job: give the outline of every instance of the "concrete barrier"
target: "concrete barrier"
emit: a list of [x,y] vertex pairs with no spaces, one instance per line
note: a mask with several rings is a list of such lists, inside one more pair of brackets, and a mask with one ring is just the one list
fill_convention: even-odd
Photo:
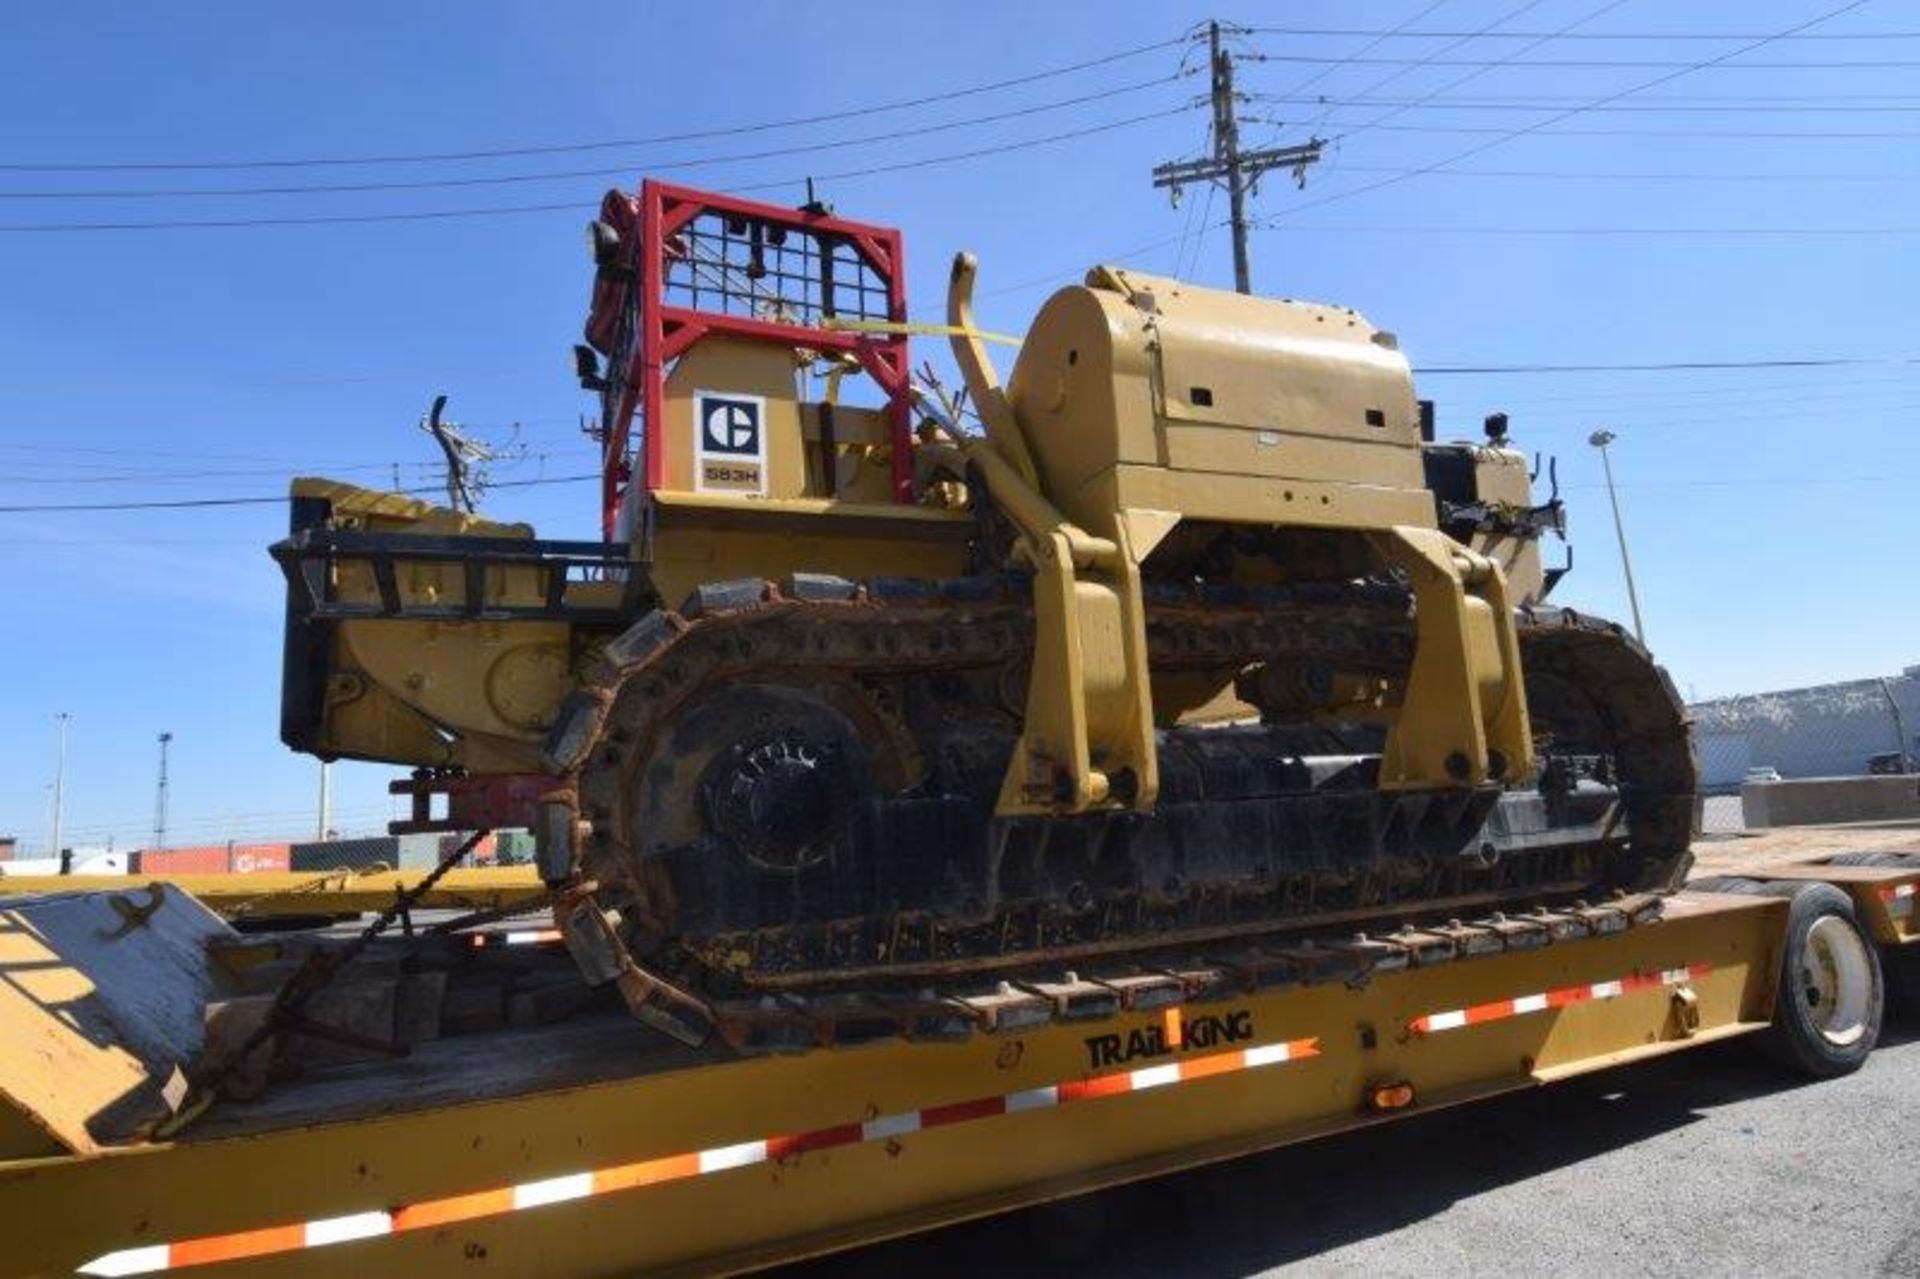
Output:
[[1817,778],[1744,783],[1741,788],[1743,819],[1748,828],[1920,819],[1920,775],[1896,775]]

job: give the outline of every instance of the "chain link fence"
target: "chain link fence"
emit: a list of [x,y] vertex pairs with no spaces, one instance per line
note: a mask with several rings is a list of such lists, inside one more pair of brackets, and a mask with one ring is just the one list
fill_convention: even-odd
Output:
[[[1750,814],[1742,808],[1742,786],[1814,778],[1858,778],[1920,772],[1920,666],[1910,666],[1899,675],[1707,700],[1690,705],[1700,766],[1703,799],[1702,828],[1705,834],[1734,834],[1748,828]],[[1836,820],[1870,820],[1883,815],[1863,798],[1875,787],[1870,783],[1852,800],[1837,798]],[[1849,817],[1847,803],[1857,806],[1857,815]],[[1835,796],[1856,794],[1836,787]]]

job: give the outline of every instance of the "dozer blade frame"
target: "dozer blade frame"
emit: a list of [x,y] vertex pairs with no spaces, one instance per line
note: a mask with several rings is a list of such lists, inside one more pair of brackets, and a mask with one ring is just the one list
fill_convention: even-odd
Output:
[[964,253],[954,263],[948,304],[954,354],[987,429],[987,439],[970,441],[966,452],[998,507],[1021,535],[1017,550],[1033,567],[1035,641],[1023,728],[996,801],[997,816],[1081,813],[1101,807],[1151,808],[1159,790],[1140,565],[1123,521],[1112,539],[1092,536],[1070,522],[1040,493],[1030,451],[974,326],[971,299],[976,262]]
[[1532,737],[1524,690],[1516,625],[1503,574],[1497,562],[1468,550],[1437,530],[1398,526],[1372,540],[1385,559],[1407,573],[1415,594],[1416,640],[1414,658],[1402,704],[1387,736],[1381,772],[1382,788],[1407,789],[1509,782],[1528,776],[1534,768]]
[[[1113,539],[1092,536],[1073,524],[1041,494],[1031,448],[974,326],[971,298],[977,266],[970,254],[955,259],[950,283],[949,320],[953,350],[986,429],[986,439],[969,442],[968,454],[996,504],[1020,533],[1019,550],[1035,568],[1035,647],[1023,730],[998,797],[997,814],[1077,813],[1104,806],[1150,808],[1158,791],[1139,557],[1125,518],[1116,519]],[[1418,629],[1415,658],[1403,704],[1388,737],[1381,784],[1390,789],[1471,787],[1523,778],[1533,770],[1533,751],[1511,604],[1501,567],[1434,529],[1397,525],[1370,538],[1384,560],[1407,573],[1415,590]]]

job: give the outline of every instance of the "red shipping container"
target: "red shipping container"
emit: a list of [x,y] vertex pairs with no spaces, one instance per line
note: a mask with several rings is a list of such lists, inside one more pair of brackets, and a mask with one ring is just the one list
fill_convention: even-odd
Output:
[[233,873],[283,872],[290,868],[290,845],[285,843],[235,844],[231,850],[230,866]]
[[[489,832],[483,836],[468,853],[463,864],[471,866],[492,865],[497,862],[497,838],[495,833]],[[463,834],[445,834],[439,841],[440,856],[444,857],[460,847],[469,836]]]
[[223,844],[186,847],[173,847],[162,850],[147,849],[140,852],[137,871],[143,875],[189,875],[226,874],[229,868],[229,848]]

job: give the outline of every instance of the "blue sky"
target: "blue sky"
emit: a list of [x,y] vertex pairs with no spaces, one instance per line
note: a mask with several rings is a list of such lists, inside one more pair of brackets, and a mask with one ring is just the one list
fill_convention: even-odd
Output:
[[[1147,171],[1202,148],[1206,122],[1177,46],[906,110],[863,109],[1063,66],[1174,38],[1211,15],[1270,29],[1238,39],[1249,141],[1337,138],[1303,192],[1275,176],[1259,192],[1252,256],[1259,291],[1351,304],[1398,333],[1416,365],[1616,364],[1757,359],[1914,357],[1920,39],[1786,39],[1698,71],[1675,73],[1841,7],[1841,0],[1678,6],[1643,0],[1387,0],[1366,4],[984,3],[966,6],[532,4],[29,6],[10,16],[0,67],[0,506],[275,495],[295,471],[414,485],[431,480],[431,444],[413,425],[433,393],[450,393],[453,417],[528,453],[498,478],[532,479],[592,469],[569,363],[589,284],[581,226],[601,191],[652,173],[798,203],[804,179],[1095,130],[1068,140],[820,184],[842,213],[905,228],[916,310],[937,312],[947,256],[968,247],[982,257],[983,323],[1019,331],[1050,288],[1104,259],[1224,284],[1230,277],[1224,198],[1171,208]],[[1563,601],[1624,619],[1626,604],[1589,430],[1609,426],[1650,641],[1684,688],[1702,696],[1893,671],[1920,660],[1920,598],[1910,588],[1920,365],[1868,364],[1819,370],[1434,376],[1421,380],[1451,435],[1504,408],[1522,445],[1558,454],[1578,552]],[[316,766],[276,740],[281,583],[264,550],[286,518],[275,504],[171,511],[0,513],[0,576],[14,605],[0,632],[0,832],[45,840],[55,714],[70,712],[69,841],[139,843],[150,833],[157,733],[175,733],[172,842],[301,835],[311,829]],[[700,139],[486,159],[198,169],[38,170],[19,166],[221,164],[482,151],[639,139],[852,111],[838,121]],[[593,535],[592,486],[556,484],[498,491],[491,510],[559,537]],[[567,209],[416,221],[99,231],[17,229],[54,224],[254,220],[482,209],[545,203]],[[374,830],[385,819],[384,770],[343,765],[336,780],[343,825]],[[1913,7],[1878,0],[1807,29],[1821,37],[1920,30]],[[156,196],[143,192],[515,178],[512,182],[380,191]],[[719,158],[904,132],[909,136],[760,159]],[[1449,172],[1411,174],[1492,142]]]

